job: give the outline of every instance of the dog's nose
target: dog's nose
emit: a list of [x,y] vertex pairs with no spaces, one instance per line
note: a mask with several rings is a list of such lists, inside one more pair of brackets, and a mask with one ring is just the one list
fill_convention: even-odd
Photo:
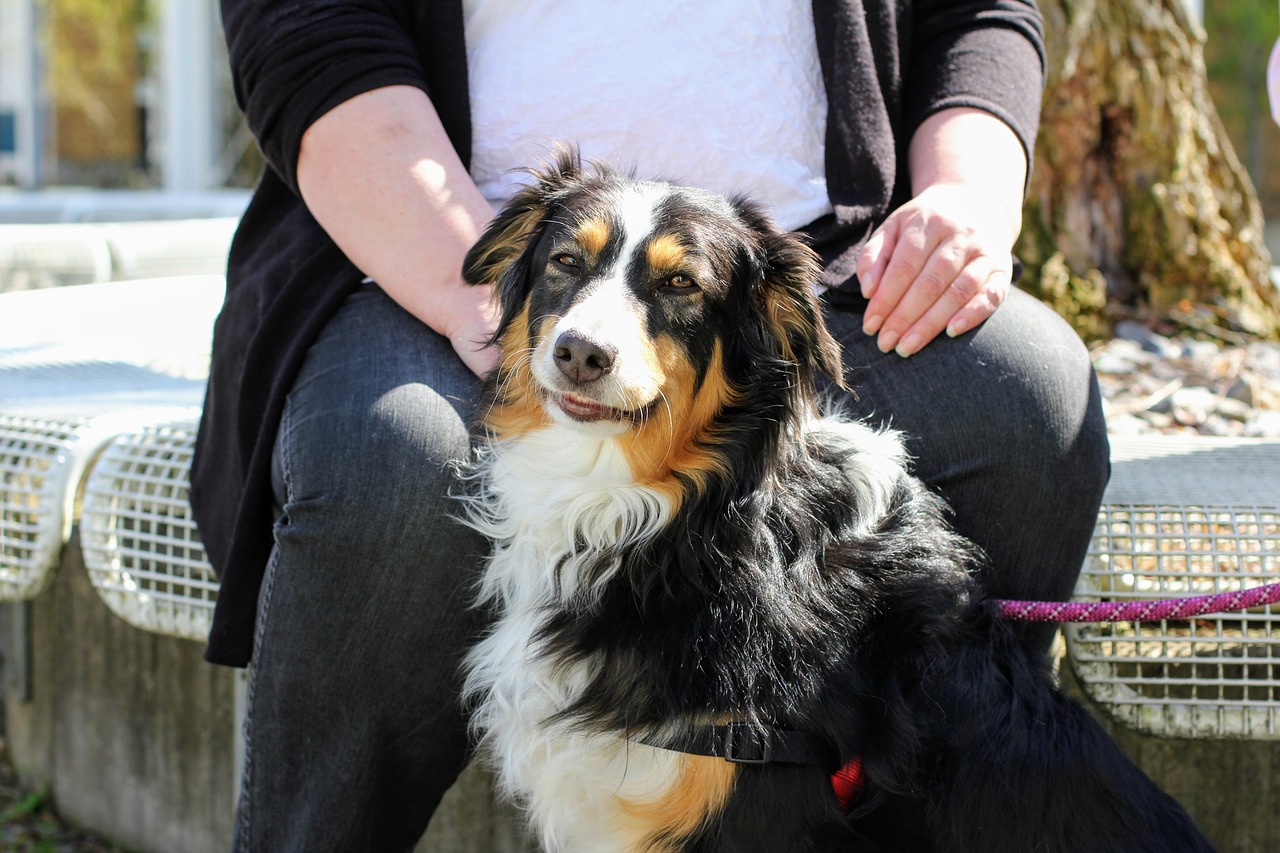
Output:
[[569,331],[563,333],[557,338],[554,354],[556,364],[561,373],[576,384],[584,384],[595,380],[606,374],[612,369],[617,353],[616,349],[608,345],[593,341],[577,332]]

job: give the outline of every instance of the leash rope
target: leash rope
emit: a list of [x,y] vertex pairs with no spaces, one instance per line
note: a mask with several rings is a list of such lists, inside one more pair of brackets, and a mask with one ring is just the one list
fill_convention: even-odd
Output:
[[1182,598],[1120,602],[1058,602],[997,599],[993,601],[1002,616],[1010,620],[1065,623],[1088,622],[1180,620],[1211,613],[1246,610],[1280,601],[1280,583],[1273,583],[1245,590]]

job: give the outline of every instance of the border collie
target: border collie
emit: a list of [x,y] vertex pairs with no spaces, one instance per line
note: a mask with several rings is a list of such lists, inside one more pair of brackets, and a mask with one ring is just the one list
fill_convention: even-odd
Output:
[[[467,521],[494,543],[479,593],[495,620],[465,663],[475,730],[505,792],[523,806],[548,851],[895,851],[1122,853],[1211,850],[1186,813],[1127,760],[1086,712],[1057,692],[1043,662],[1031,659],[982,599],[973,577],[981,555],[945,525],[939,501],[909,474],[899,437],[819,410],[816,387],[822,373],[840,385],[841,361],[813,291],[819,266],[812,251],[746,200],[626,177],[564,151],[502,210],[465,260],[464,279],[499,286],[501,363],[489,380],[481,446],[468,474]],[[831,782],[838,769],[861,776],[861,790],[847,812]]]

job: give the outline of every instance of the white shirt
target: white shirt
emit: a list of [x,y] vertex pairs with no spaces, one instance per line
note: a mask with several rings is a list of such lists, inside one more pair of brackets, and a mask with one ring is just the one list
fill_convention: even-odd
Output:
[[726,194],[743,193],[767,205],[781,226],[794,230],[831,211],[824,170],[826,104],[810,3],[791,0],[652,0],[640,4],[599,0],[464,0],[473,139],[471,173],[487,200],[499,207],[528,176],[515,170],[543,161],[555,142],[578,144],[585,158],[602,160],[644,179],[665,179]]

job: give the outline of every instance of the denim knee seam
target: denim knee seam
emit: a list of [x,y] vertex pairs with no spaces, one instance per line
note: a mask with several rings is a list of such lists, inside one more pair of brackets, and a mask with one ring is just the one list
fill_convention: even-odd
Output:
[[[241,774],[241,793],[235,830],[236,834],[234,849],[247,851],[249,847],[252,801],[251,797],[245,795],[252,783],[252,722],[258,670],[251,661],[245,700],[246,710],[243,730],[245,759]],[[293,491],[290,452],[290,435],[292,412],[291,401],[287,397],[279,428],[278,445],[275,451],[279,456],[283,489],[286,507],[291,500]],[[259,594],[258,615],[255,628],[254,655],[261,648],[280,556],[277,547],[273,552],[266,568]],[[277,529],[288,522],[283,510],[276,522]]]

